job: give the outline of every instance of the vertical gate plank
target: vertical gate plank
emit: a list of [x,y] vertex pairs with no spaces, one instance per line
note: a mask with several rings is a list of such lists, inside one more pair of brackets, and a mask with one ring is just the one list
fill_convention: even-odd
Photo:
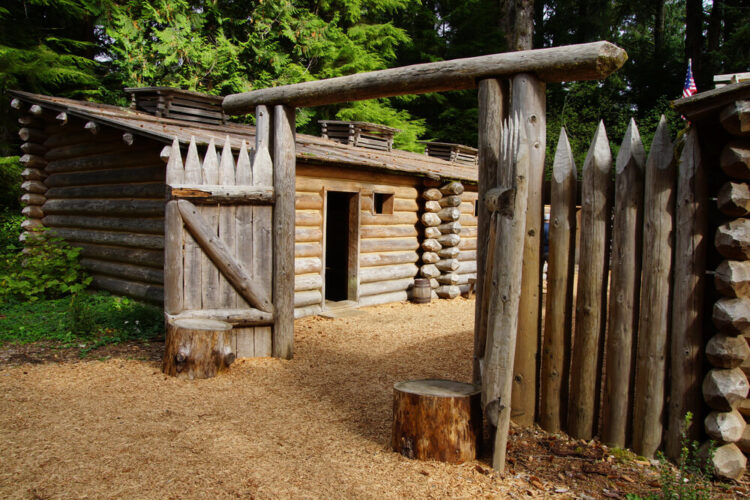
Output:
[[[235,236],[236,254],[239,260],[255,279],[253,264],[254,255],[253,248],[253,206],[241,205],[235,208]],[[253,180],[252,167],[247,149],[247,145],[243,139],[241,144],[236,167],[236,184],[244,186],[252,185]],[[254,342],[255,328],[249,327],[235,328],[237,351],[237,357],[256,357]],[[242,308],[250,307],[239,294],[236,299],[237,307]]]
[[[219,271],[203,251],[203,257],[201,263],[202,288],[201,286],[203,309],[210,309],[217,308],[220,306],[219,297]],[[203,184],[210,185],[217,185],[219,180],[218,161],[214,140],[211,139],[206,151],[203,162],[202,174]],[[219,207],[215,205],[200,206],[200,212],[207,221],[212,230],[218,235],[219,217]]]
[[[707,236],[707,187],[696,128],[691,128],[687,135],[686,142],[680,158],[678,180],[675,231],[675,258],[672,327],[670,398],[665,450],[668,457],[676,460],[680,455],[680,435],[684,415],[689,411],[694,414],[693,422],[703,422],[703,403],[701,389],[703,369],[702,363],[704,340],[702,325],[703,317]],[[687,431],[688,439],[695,440],[700,436],[699,425],[694,425]]]
[[541,280],[541,241],[543,233],[543,221],[542,192],[546,138],[546,117],[545,82],[531,74],[518,74],[513,77],[511,85],[511,113],[523,113],[529,150],[528,189],[528,201],[523,251],[523,259],[522,288],[518,314],[518,336],[515,355],[512,400],[512,419],[519,425],[530,426],[534,424],[537,399],[537,356],[540,337],[540,316],[542,285]]
[[560,135],[554,160],[551,184],[551,197],[547,295],[542,357],[541,378],[540,425],[549,432],[557,432],[562,428],[567,411],[569,363],[571,340],[575,246],[576,206],[576,187],[577,173],[571,148],[564,128],[561,128]]
[[[254,275],[265,283],[271,283],[273,279],[273,263],[278,258],[273,248],[272,238],[273,208],[265,206],[255,206],[253,210],[253,249]],[[274,184],[274,176],[275,166],[272,161],[270,150],[271,128],[271,115],[266,106],[257,106],[256,111],[256,143],[255,156],[253,162],[253,184],[268,186]],[[272,338],[274,333],[271,327],[255,327],[255,346],[256,356],[272,356]],[[293,228],[288,230],[293,232]]]
[[568,433],[577,438],[591,439],[594,433],[596,400],[598,391],[600,352],[600,342],[605,321],[605,304],[607,285],[607,230],[610,220],[609,194],[612,158],[604,124],[600,121],[583,166],[582,202],[578,284],[575,313],[575,327],[571,371],[570,396],[568,410]]
[[273,183],[276,195],[276,200],[273,212],[273,292],[274,314],[273,356],[289,359],[293,356],[294,324],[294,247],[295,203],[295,109],[277,104],[274,109],[274,154]]
[[663,424],[667,338],[670,320],[669,312],[673,239],[674,187],[675,181],[674,152],[665,118],[661,116],[646,164],[645,181],[643,247],[649,250],[643,253],[641,300],[638,333],[635,390],[633,418],[633,448],[635,452],[646,457],[652,457],[661,444]]
[[627,431],[631,413],[631,402],[635,338],[638,319],[638,306],[640,283],[643,195],[643,169],[645,161],[645,153],[635,121],[631,119],[616,160],[615,203],[612,243],[611,295],[609,304],[608,333],[606,352],[606,374],[603,405],[602,438],[608,444],[624,448],[626,444]]
[[[166,314],[179,314],[183,309],[183,235],[184,229],[182,220],[177,207],[177,202],[174,200],[167,203],[165,210],[165,245],[164,276],[164,287],[165,299],[164,306]],[[174,139],[166,169],[166,185],[171,186],[178,185],[184,181],[184,169],[178,140]]]
[[484,355],[487,330],[487,310],[489,294],[485,290],[485,275],[490,275],[489,266],[493,257],[491,252],[487,251],[488,245],[495,243],[489,240],[491,214],[484,207],[484,196],[488,189],[496,187],[500,158],[501,129],[505,107],[503,102],[504,96],[504,82],[496,79],[486,79],[479,82],[478,99],[479,103],[478,200],[478,229],[476,259],[477,267],[475,318],[474,330],[473,383],[481,384],[482,376],[480,363]]
[[[233,257],[237,257],[235,238],[235,206],[231,205],[218,206],[219,215],[218,228],[219,238],[224,242]],[[221,186],[235,186],[235,165],[229,136],[226,136],[221,155],[218,174],[218,181]],[[221,308],[235,308],[238,295],[223,275],[219,272],[218,293],[218,301]],[[235,354],[239,357],[237,353],[237,332],[234,328],[231,333],[231,342]]]
[[[184,237],[184,306],[185,310],[196,310],[202,308],[202,294],[201,290],[202,282],[202,252],[200,248],[188,231],[183,231]],[[194,136],[191,139],[185,162],[185,171],[184,178],[186,183],[196,185],[200,185],[202,181],[201,167]]]

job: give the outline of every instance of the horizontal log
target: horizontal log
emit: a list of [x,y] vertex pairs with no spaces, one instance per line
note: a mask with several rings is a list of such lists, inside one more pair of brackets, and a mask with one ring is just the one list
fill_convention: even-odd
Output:
[[[476,274],[474,273],[468,273],[466,274],[458,274],[458,284],[463,286],[468,284],[470,279],[476,279]],[[462,293],[467,291],[462,288]]]
[[137,248],[154,249],[162,250],[164,247],[164,237],[160,235],[138,234],[134,233],[114,232],[79,229],[55,228],[50,231],[67,241],[79,243],[90,243],[114,246],[121,246]]
[[302,242],[322,242],[322,230],[319,228],[304,227],[295,228],[295,242],[299,243]]
[[420,246],[416,238],[383,238],[379,239],[363,239],[360,243],[360,253],[366,253],[392,251],[398,251],[415,250]]
[[164,168],[163,163],[156,159],[156,150],[147,150],[142,152],[102,154],[48,162],[46,169],[50,174],[55,173],[80,172],[107,169],[151,166],[157,168]]
[[80,263],[81,267],[92,274],[104,275],[147,283],[163,284],[164,276],[163,270],[150,267],[145,267],[131,264],[88,258],[81,258]]
[[442,197],[442,193],[438,190],[440,189],[433,188],[429,188],[423,192],[422,196],[425,200],[432,201],[437,201],[441,199]]
[[437,253],[433,252],[423,252],[421,259],[424,264],[433,264],[437,263],[440,259],[440,257]]
[[453,272],[444,273],[437,277],[438,283],[442,285],[457,285],[459,282],[459,275]]
[[26,231],[34,231],[39,230],[45,226],[40,219],[29,218],[24,220],[21,224],[21,228]]
[[729,412],[720,412],[714,411],[709,413],[704,420],[706,432],[709,437],[719,442],[735,442],[740,440],[746,427],[746,423],[743,417],[737,410]]
[[47,199],[44,195],[32,193],[26,193],[21,196],[20,200],[22,204],[27,205],[43,205]]
[[163,182],[137,184],[135,183],[121,184],[112,184],[89,186],[57,187],[49,188],[46,194],[48,198],[105,198],[109,199],[126,198],[156,199],[161,200],[165,199],[167,188]]
[[717,291],[723,295],[729,297],[743,297],[750,298],[750,261],[743,261],[725,260],[719,265],[714,273],[714,281]]
[[399,265],[374,267],[370,268],[365,268],[360,270],[360,283],[367,283],[381,281],[393,280],[403,278],[412,278],[416,276],[419,270],[415,264],[401,264]]
[[149,219],[145,218],[109,217],[66,215],[47,215],[43,220],[44,224],[49,227],[64,228],[75,228],[96,229],[140,233],[155,234],[164,235],[164,218],[153,218]]
[[746,180],[750,180],[750,140],[735,140],[726,144],[722,151],[719,159],[719,163],[722,170],[730,177]]
[[39,194],[43,194],[47,192],[47,188],[43,182],[36,180],[30,180],[28,181],[24,181],[21,185],[21,189],[27,192]]
[[[398,212],[415,212],[419,209],[416,199],[408,198],[410,199],[398,198],[394,198],[393,211]],[[371,212],[373,211],[373,199],[369,196],[362,196],[361,201],[361,210]]]
[[442,208],[438,214],[439,218],[444,222],[449,222],[458,221],[460,218],[460,210],[455,207]]
[[470,261],[460,261],[460,267],[455,271],[459,274],[475,274],[477,271],[477,264],[475,260]]
[[419,275],[425,278],[434,279],[441,275],[441,271],[433,264],[422,265],[419,271]]
[[438,297],[445,299],[454,299],[460,295],[460,287],[453,285],[440,285],[436,290]]
[[359,289],[360,297],[364,297],[401,291],[405,291],[412,287],[414,282],[414,278],[410,277],[398,279],[361,284]]
[[717,334],[710,339],[706,345],[706,355],[709,361],[714,367],[731,369],[732,368],[740,367],[743,363],[750,355],[750,348],[746,339],[741,336],[730,336],[721,334]]
[[[743,453],[748,454],[750,453],[750,426],[746,425],[743,431],[741,438],[735,443]],[[740,411],[741,415],[743,413]]]
[[445,234],[439,238],[438,237],[438,241],[441,245],[443,247],[455,246],[459,245],[461,239],[459,235],[455,234]]
[[746,182],[728,182],[723,185],[718,194],[717,199],[717,204],[721,212],[727,215],[735,217],[741,217],[747,215],[750,211],[750,188]]
[[458,245],[458,248],[463,251],[466,250],[476,250],[477,248],[477,241],[474,237],[470,239],[461,239],[461,240]]
[[422,64],[344,76],[325,80],[307,82],[230,95],[224,98],[223,107],[228,114],[248,114],[254,112],[256,105],[284,104],[296,107],[313,106],[399,95],[475,88],[477,80],[490,77],[495,78],[523,72],[535,73],[544,81],[571,81],[604,78],[623,65],[627,57],[625,51],[607,41],[529,51],[513,52]]
[[461,210],[462,215],[467,214],[474,216],[475,208],[475,202],[473,201],[469,202],[465,201],[462,201],[461,205],[459,206],[460,212]]
[[442,233],[440,231],[437,227],[425,227],[424,230],[424,237],[427,239],[436,239],[440,237]]
[[460,264],[457,259],[446,259],[444,260],[440,260],[436,265],[437,268],[443,272],[454,272],[459,268]]
[[107,184],[122,184],[135,181],[140,182],[150,182],[159,181],[163,182],[165,177],[165,172],[163,167],[139,167],[137,168],[122,168],[110,170],[100,170],[88,172],[50,174],[44,182],[49,187],[77,186],[84,185]]
[[419,258],[418,254],[412,250],[407,252],[391,252],[369,253],[364,253],[360,255],[360,268],[383,266],[387,265],[413,263],[417,262]]
[[394,225],[415,224],[419,221],[417,214],[413,212],[395,212],[392,214],[376,214],[374,215],[363,211],[360,216],[360,223],[363,225]]
[[44,110],[41,106],[37,104],[30,105],[29,112],[31,115],[39,117],[43,115],[44,111]]
[[477,226],[478,222],[477,223],[478,219],[476,216],[469,214],[462,214],[460,218],[459,217],[459,221],[463,227],[472,227]]
[[739,100],[733,102],[725,107],[720,113],[719,120],[725,130],[732,135],[737,136],[745,136],[750,135],[750,101],[746,100]]
[[438,225],[438,227],[442,234],[461,234],[462,227],[459,222],[449,222]]
[[437,239],[424,239],[421,245],[422,249],[429,252],[437,252],[443,247]]
[[43,131],[35,128],[23,127],[18,130],[19,137],[25,142],[30,142],[39,144],[43,143],[46,137]]
[[68,127],[61,126],[54,132],[49,134],[43,145],[48,149],[69,146],[83,143],[92,144],[96,142],[104,143],[108,142],[113,143],[117,142],[120,135],[115,131],[111,129],[102,132],[99,137],[93,138],[91,133],[83,129],[75,130]]
[[171,322],[181,319],[208,319],[227,322],[236,327],[264,326],[273,324],[273,314],[252,308],[246,309],[218,309],[196,310],[185,311],[175,315],[167,315],[167,320]]
[[718,227],[715,235],[714,242],[717,249],[720,254],[727,259],[742,260],[746,260],[750,259],[750,220],[746,219],[736,219]]
[[12,98],[10,102],[10,107],[13,109],[17,110],[21,110],[23,107],[23,101],[17,98]]
[[28,217],[40,219],[44,218],[44,213],[41,207],[37,205],[30,205],[23,208],[22,214]]
[[714,325],[723,333],[736,336],[744,334],[750,330],[750,300],[743,298],[721,298],[714,304],[712,317]]
[[109,154],[114,152],[129,153],[129,147],[121,142],[120,138],[118,137],[111,141],[93,140],[89,142],[53,147],[49,147],[44,157],[49,161],[56,160],[69,159],[100,154]]
[[298,319],[319,314],[322,312],[322,306],[319,304],[303,307],[295,307],[294,312],[294,318]]
[[297,192],[295,196],[295,208],[299,210],[302,209],[315,209],[319,210],[323,208],[323,201],[322,196],[318,193],[301,192]]
[[446,184],[440,188],[440,192],[445,196],[457,195],[461,195],[464,191],[464,187],[462,183],[458,181],[453,181]]
[[295,292],[294,297],[294,307],[296,308],[308,306],[315,304],[322,304],[322,295],[320,290],[309,290],[307,291]]
[[404,301],[408,300],[408,292],[404,291],[393,292],[361,297],[359,301],[360,306],[371,306]]
[[55,119],[62,125],[67,125],[68,121],[68,116],[66,112],[61,112],[56,115]]
[[114,294],[128,296],[151,303],[159,304],[163,304],[163,287],[155,284],[147,284],[138,282],[134,282],[102,275],[92,275],[92,284],[94,287],[108,291]]
[[296,226],[313,226],[318,227],[322,226],[322,215],[320,211],[315,211],[309,210],[305,211],[297,209],[295,212],[295,222]]
[[713,369],[708,372],[702,384],[702,389],[704,400],[711,408],[721,411],[731,411],[739,406],[739,405],[747,396],[750,386],[746,377],[742,370],[738,368],[732,369]]
[[171,199],[184,199],[196,204],[239,204],[268,205],[273,204],[275,199],[273,187],[265,186],[233,186],[211,185],[186,185],[180,185],[170,186],[169,194]]
[[438,227],[442,222],[439,216],[435,213],[429,212],[424,212],[421,217],[422,224],[427,227]]
[[132,146],[135,142],[135,136],[131,133],[127,132],[122,134],[122,138],[123,142],[124,143],[128,146]]
[[141,248],[89,244],[77,242],[73,245],[81,249],[81,257],[127,263],[158,268],[163,270],[164,262],[164,252],[160,250]]
[[360,226],[360,236],[362,239],[375,238],[385,238],[406,237],[417,236],[417,230],[415,226],[411,225],[405,225],[401,226],[395,225],[390,225],[386,226]]
[[475,225],[474,227],[463,227],[459,235],[463,238],[476,238],[478,235],[478,229]]
[[438,256],[442,259],[453,259],[457,258],[460,253],[459,247],[449,247],[443,248],[437,252]]
[[713,474],[718,478],[724,480],[740,480],[743,475],[746,471],[747,459],[739,448],[733,443],[727,443],[715,449],[710,457]]
[[44,120],[33,116],[28,114],[25,114],[18,117],[18,124],[24,127],[34,128],[36,129],[43,130],[45,126]]
[[425,204],[424,208],[425,212],[431,212],[438,213],[441,208],[441,204],[437,201],[426,201]]
[[[458,256],[458,259],[463,262],[464,261],[476,261],[477,255],[477,254],[476,250],[461,250]],[[466,241],[464,240],[462,239],[462,241]],[[460,245],[459,248],[461,248]]]
[[316,272],[320,272],[322,268],[322,263],[320,258],[316,257],[310,257],[306,258],[295,258],[295,274],[306,274]]
[[[320,169],[307,167],[302,171],[298,167],[298,175],[295,180],[295,190],[305,192],[320,192],[325,188],[331,191],[360,192],[365,188],[371,192],[388,192],[393,193],[396,199],[417,199],[418,193],[416,187],[404,185],[383,184],[384,178],[383,173],[359,172],[352,170],[347,170],[345,174],[339,168],[333,169],[328,168]],[[393,177],[393,182],[412,182],[407,178],[401,178]],[[337,178],[346,175],[349,179]]]
[[295,243],[295,257],[313,257],[322,255],[322,245],[319,243]]
[[47,161],[43,157],[32,154],[25,154],[19,158],[19,162],[23,165],[28,168],[35,168],[42,169],[46,167]]
[[100,215],[104,216],[119,215],[130,217],[154,217],[163,216],[165,208],[164,200],[118,200],[96,199],[48,199],[43,205],[43,209],[47,215]]
[[323,283],[323,277],[318,273],[313,274],[295,275],[295,291],[318,290],[322,289]]
[[21,173],[21,177],[26,180],[42,180],[46,178],[46,174],[42,170],[31,168],[25,168]]
[[458,207],[461,205],[461,197],[457,195],[452,195],[450,196],[445,196],[439,200],[439,204],[441,208]]

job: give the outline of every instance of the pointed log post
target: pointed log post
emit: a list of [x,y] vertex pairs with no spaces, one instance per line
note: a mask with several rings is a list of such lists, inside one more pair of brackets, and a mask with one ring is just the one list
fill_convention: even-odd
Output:
[[[165,313],[172,315],[179,314],[183,309],[183,252],[184,228],[181,216],[175,199],[167,203],[165,211],[164,286],[165,299],[164,303]],[[166,185],[173,186],[183,183],[185,174],[178,140],[174,138],[166,168]]]
[[567,412],[567,383],[569,379],[569,361],[571,340],[575,246],[576,204],[576,186],[577,172],[569,142],[564,128],[561,129],[553,166],[553,172],[551,186],[551,198],[547,284],[547,293],[540,387],[541,388],[540,419],[541,427],[549,432],[557,432],[562,429]]
[[[670,367],[670,390],[668,418],[665,440],[665,452],[670,459],[678,460],[681,450],[681,429],[685,414],[690,411],[694,416],[695,421],[701,421],[703,414],[703,406],[701,394],[702,361],[704,344],[703,321],[706,249],[708,243],[707,226],[707,199],[705,171],[702,163],[697,130],[693,128],[689,132],[679,160],[675,222],[674,284],[672,310],[672,323]],[[691,441],[699,439],[698,426],[692,426],[687,435]]]
[[[218,233],[220,238],[227,246],[233,255],[237,256],[235,241],[235,219],[236,207],[228,205],[219,207],[219,228]],[[226,136],[222,151],[218,174],[218,181],[221,186],[236,186],[235,164],[229,136]],[[228,307],[236,305],[233,301],[235,294],[231,285],[223,275],[219,275],[218,291],[219,301],[224,307]]]
[[525,426],[534,425],[537,400],[537,359],[540,336],[540,313],[542,294],[541,272],[542,268],[541,242],[543,235],[543,207],[542,192],[544,172],[544,160],[546,145],[546,116],[545,83],[532,74],[520,74],[514,76],[511,83],[510,113],[523,113],[529,147],[528,195],[525,236],[523,250],[522,292],[519,307],[518,336],[515,355],[512,397],[512,417],[515,423]]
[[[204,309],[213,309],[217,308],[221,305],[219,301],[219,270],[213,265],[204,250],[201,264],[202,302]],[[216,152],[215,142],[212,137],[206,150],[203,161],[202,172],[203,184],[208,185],[217,185],[219,180],[218,169],[218,156]],[[209,226],[218,232],[219,207],[215,205],[201,206],[198,211],[205,219]]]
[[[473,374],[472,379],[475,384],[481,384],[482,376],[480,362],[484,357],[487,329],[487,311],[489,296],[485,288],[486,277],[489,272],[488,265],[493,257],[488,252],[491,214],[484,208],[483,201],[487,191],[497,185],[497,175],[500,159],[501,130],[504,112],[506,108],[504,104],[504,83],[495,79],[486,79],[479,82],[478,98],[479,102],[478,185],[478,196],[480,208],[478,212],[477,261],[477,270],[474,335]],[[424,194],[425,198],[433,190],[428,190]]]
[[575,328],[571,370],[570,397],[568,411],[568,433],[577,438],[592,439],[594,432],[595,415],[600,357],[600,342],[605,322],[605,304],[603,300],[607,281],[607,235],[610,217],[609,198],[612,158],[603,122],[600,122],[583,166],[581,226],[579,261],[579,273],[575,315]]
[[[270,231],[270,224],[267,211],[263,212],[260,208],[244,204],[235,207],[234,218],[234,242],[237,258],[246,268],[256,280],[270,282],[258,276],[258,269],[262,266],[268,268],[270,262],[255,263],[255,256],[264,249],[270,252],[269,248],[266,244],[268,238],[261,231]],[[272,167],[268,145],[270,134],[270,118],[267,111],[263,106],[264,112],[263,116],[256,115],[256,166],[260,172],[264,172],[266,185],[272,184],[267,178],[272,175]],[[265,350],[256,349],[255,342],[257,333],[262,327],[241,327],[234,329],[238,357],[253,357],[270,355],[269,348],[271,337],[269,333],[270,327],[263,327],[263,334]],[[243,139],[240,145],[235,172],[235,183],[239,186],[250,186],[254,184],[254,171],[246,143]],[[244,309],[250,308],[248,303],[238,296],[236,302],[237,307]],[[254,220],[255,208],[259,210],[258,217],[266,217],[264,221]],[[254,241],[255,232],[260,233],[258,242]],[[264,223],[269,225],[266,227],[261,227]],[[261,247],[260,252],[256,247]]]
[[606,374],[603,407],[602,438],[608,444],[624,448],[626,444],[628,425],[630,418],[635,338],[638,319],[638,303],[640,288],[640,278],[643,208],[643,179],[646,156],[635,121],[631,119],[616,162],[615,201],[612,249],[611,292],[608,322],[609,330],[606,351]]
[[273,178],[276,196],[276,202],[273,214],[273,300],[275,308],[273,342],[273,356],[288,359],[293,356],[294,324],[294,284],[295,274],[294,267],[295,187],[295,108],[277,104],[274,108],[274,159]]
[[493,455],[493,468],[501,473],[504,469],[508,434],[511,415],[511,395],[513,379],[519,304],[521,292],[521,280],[526,211],[528,169],[529,165],[529,146],[523,119],[516,115],[504,128],[502,135],[502,146],[498,188],[485,196],[488,211],[494,214],[497,221],[495,250],[492,281],[489,297],[488,322],[482,382],[482,401],[484,413],[491,425],[496,426]]
[[670,322],[669,311],[673,241],[672,224],[675,201],[675,165],[673,148],[665,118],[662,116],[654,138],[646,165],[644,204],[644,247],[650,250],[643,253],[641,300],[638,333],[634,406],[633,415],[633,448],[635,452],[646,457],[652,457],[661,444],[663,424],[667,348],[667,334]]
[[[183,307],[187,310],[196,310],[202,308],[202,295],[201,291],[202,285],[202,274],[201,270],[202,264],[202,252],[191,234],[187,231],[183,231],[184,243],[183,258],[184,262],[183,271],[184,286],[183,291]],[[189,184],[198,185],[202,184],[202,177],[200,161],[194,136],[191,138],[185,160],[184,173],[184,182]]]

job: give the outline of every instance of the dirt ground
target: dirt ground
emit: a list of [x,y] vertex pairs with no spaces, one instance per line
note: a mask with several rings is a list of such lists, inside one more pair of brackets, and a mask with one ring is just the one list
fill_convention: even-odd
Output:
[[[364,315],[336,319],[309,317],[296,322],[295,358],[291,361],[267,359],[238,360],[226,373],[210,380],[184,381],[164,376],[160,370],[161,344],[126,344],[93,352],[87,360],[79,360],[74,350],[59,350],[50,344],[0,348],[0,498],[226,498],[524,498],[529,497],[624,498],[626,493],[646,494],[658,491],[658,473],[649,463],[630,459],[620,464],[606,447],[571,440],[534,429],[512,429],[507,472],[499,476],[493,473],[486,459],[460,465],[413,461],[390,451],[392,385],[398,381],[423,378],[470,379],[474,301],[462,298],[427,305],[395,304],[366,308]],[[747,495],[747,483],[717,489],[728,497]]]

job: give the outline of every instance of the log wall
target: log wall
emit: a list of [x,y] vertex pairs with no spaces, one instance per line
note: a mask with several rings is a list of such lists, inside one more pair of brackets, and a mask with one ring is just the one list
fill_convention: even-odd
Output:
[[459,207],[461,215],[459,220],[461,227],[458,259],[460,264],[456,272],[458,275],[458,285],[462,294],[468,292],[469,284],[469,279],[475,279],[477,274],[477,251],[478,219],[475,208],[478,201],[478,194],[476,190],[476,186],[467,186],[467,188],[461,196],[461,203]]

